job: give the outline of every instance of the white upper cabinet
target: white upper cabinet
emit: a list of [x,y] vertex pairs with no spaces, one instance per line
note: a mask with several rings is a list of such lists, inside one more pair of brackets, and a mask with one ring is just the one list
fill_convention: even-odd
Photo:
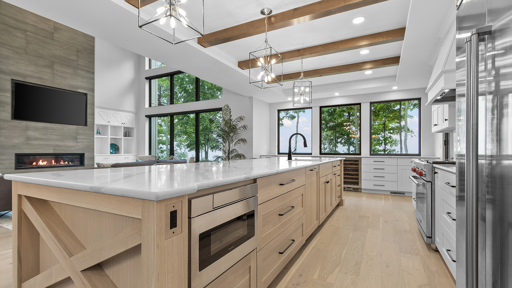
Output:
[[135,115],[131,114],[123,114],[122,118],[123,120],[122,125],[124,126],[131,127],[135,127]]
[[96,109],[95,114],[95,120],[96,124],[105,124],[105,125],[109,124],[109,115],[108,111],[100,110]]
[[120,112],[111,112],[110,111],[109,116],[110,125],[115,125],[122,126],[123,120],[123,114]]
[[443,133],[450,132],[455,130],[455,117],[456,119],[455,103],[451,103],[447,104],[437,105],[432,105],[432,133]]

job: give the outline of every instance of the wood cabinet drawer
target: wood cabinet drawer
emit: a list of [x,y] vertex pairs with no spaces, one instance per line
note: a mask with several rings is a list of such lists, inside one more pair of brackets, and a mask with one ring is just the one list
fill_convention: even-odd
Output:
[[333,172],[333,168],[334,164],[332,163],[327,163],[323,164],[320,164],[320,177],[322,177]]
[[388,191],[397,191],[397,182],[376,181],[370,180],[363,180],[362,183],[362,188],[365,189],[383,190]]
[[339,171],[341,168],[341,161],[334,161],[336,162],[332,162],[333,170],[334,171]]
[[365,165],[397,165],[397,158],[363,158],[362,160],[362,164]]
[[303,168],[287,172],[269,176],[257,179],[257,183],[259,184],[258,200],[260,204],[270,200],[299,187],[305,185],[305,169]]
[[362,168],[362,172],[366,172],[383,173],[389,173],[396,174],[397,172],[397,166],[383,165],[363,165]]
[[398,178],[396,174],[377,173],[373,173],[367,172],[362,174],[362,179],[365,180],[383,181],[387,181],[396,182]]
[[439,230],[441,234],[439,237],[440,243],[436,243],[438,247],[440,253],[442,257],[449,269],[455,279],[456,279],[456,261],[456,246],[456,241],[455,236],[449,233],[443,223]]
[[267,288],[268,286],[275,278],[279,274],[283,268],[296,253],[304,243],[304,224],[303,226],[304,217],[301,217],[284,231],[275,239],[269,243],[266,247],[258,252],[257,261],[258,288]]
[[255,250],[249,254],[242,259],[207,286],[204,288],[256,288],[257,283],[256,279],[256,250]]
[[451,173],[439,170],[436,171],[439,173],[439,179],[440,183],[439,187],[443,190],[447,192],[454,197],[456,196],[456,175]]
[[265,247],[270,242],[275,238],[287,227],[304,215],[304,201],[305,185],[264,203],[259,206],[258,232],[259,236],[258,247],[258,251]]
[[456,235],[456,202],[455,197],[446,192],[442,190],[440,191],[436,191],[436,197],[440,197],[440,201],[436,201],[439,207],[436,206],[436,217],[440,217],[440,222],[444,224],[447,229],[452,235]]

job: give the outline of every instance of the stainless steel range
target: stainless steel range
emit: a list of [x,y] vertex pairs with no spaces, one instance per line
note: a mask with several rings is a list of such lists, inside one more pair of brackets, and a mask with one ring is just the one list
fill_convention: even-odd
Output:
[[409,176],[414,185],[413,196],[413,200],[416,204],[416,219],[421,233],[425,242],[430,243],[433,249],[437,250],[435,243],[435,231],[434,227],[435,223],[434,203],[435,197],[434,169],[433,164],[455,164],[455,162],[443,161],[433,161],[421,159],[414,159],[412,162],[412,170],[416,175]]

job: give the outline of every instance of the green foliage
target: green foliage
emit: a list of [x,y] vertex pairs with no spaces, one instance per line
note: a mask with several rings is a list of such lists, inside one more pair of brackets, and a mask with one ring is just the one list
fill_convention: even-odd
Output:
[[221,99],[223,94],[223,88],[219,86],[204,80],[200,80],[200,100],[202,101],[204,100]]
[[174,82],[174,104],[178,104],[191,102],[195,102],[196,92],[196,77],[186,73],[181,73],[183,74],[178,74],[173,76]]
[[[300,115],[301,113],[305,113],[305,111],[303,108],[302,110],[298,109],[299,110],[290,110],[280,111],[279,116],[279,122],[281,127],[284,126],[284,121],[282,120],[286,119],[290,121],[297,119],[296,124],[296,129],[295,133],[299,133],[299,129]],[[295,153],[297,150],[297,140],[298,136],[294,136],[295,140],[294,148],[292,152]]]
[[321,149],[322,153],[360,154],[360,105],[353,105],[351,106],[343,106],[322,108],[321,115],[321,125],[322,129],[321,133],[322,145]]
[[222,144],[222,156],[218,156],[216,160],[226,161],[246,159],[245,155],[240,153],[235,147],[241,145],[247,144],[247,140],[241,137],[242,133],[248,129],[248,127],[246,124],[242,125],[240,124],[245,120],[245,116],[240,116],[234,119],[233,119],[230,107],[226,103],[222,110],[222,124],[217,126],[216,132],[217,138],[221,140]]
[[412,119],[414,117],[409,113],[420,108],[419,107],[419,101],[414,100],[412,101],[405,101],[378,103],[372,104],[372,153],[377,154],[407,154],[408,152],[407,141],[408,137],[414,137],[414,131],[408,127],[408,119]]

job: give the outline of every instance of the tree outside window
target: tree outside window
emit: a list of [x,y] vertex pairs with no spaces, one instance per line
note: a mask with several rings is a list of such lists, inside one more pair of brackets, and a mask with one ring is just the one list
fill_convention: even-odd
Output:
[[387,102],[371,103],[372,122],[371,123],[371,154],[391,154],[416,155],[420,155],[420,99]]
[[303,143],[302,138],[297,138],[301,136],[294,136],[292,140],[292,144],[291,148],[293,153],[298,154],[312,154],[311,146],[312,144],[311,128],[312,112],[312,108],[306,108],[302,109],[298,109],[278,110],[278,129],[279,133],[278,142],[278,146],[279,154],[284,154],[288,153],[289,137],[295,133],[302,133],[306,138],[308,147],[303,147]]
[[320,137],[320,154],[348,154],[361,155],[361,140],[360,115],[361,107],[359,103],[354,105],[346,105],[338,106],[320,107],[321,134]]

